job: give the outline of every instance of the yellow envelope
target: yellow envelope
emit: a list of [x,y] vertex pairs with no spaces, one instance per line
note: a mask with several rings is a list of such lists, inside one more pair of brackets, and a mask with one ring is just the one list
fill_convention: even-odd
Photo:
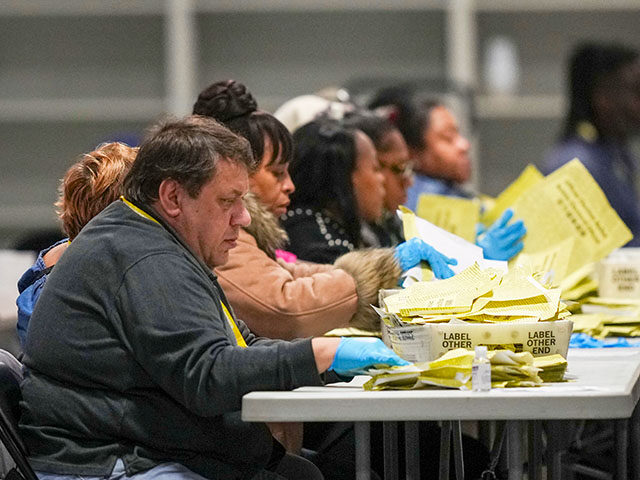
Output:
[[[519,197],[512,206],[516,218],[523,219],[527,229],[522,254],[535,254],[549,249],[568,238],[573,238],[574,242],[567,263],[567,275],[587,264],[602,259],[612,251],[628,242],[633,235],[610,205],[597,183],[578,159],[574,159],[532,186]],[[555,277],[554,282],[558,283],[562,278]]]
[[488,227],[500,217],[505,210],[509,207],[525,192],[531,188],[544,178],[541,172],[533,165],[528,165],[514,182],[507,187],[494,201],[492,207],[485,212],[481,217],[482,223]]
[[476,235],[476,226],[479,221],[480,209],[478,202],[470,199],[431,194],[420,194],[416,211],[418,216],[427,220],[433,224],[470,242],[474,243]]

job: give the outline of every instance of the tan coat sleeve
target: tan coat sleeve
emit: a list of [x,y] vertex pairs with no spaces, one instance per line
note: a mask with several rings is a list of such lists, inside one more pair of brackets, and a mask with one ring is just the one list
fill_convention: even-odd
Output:
[[320,264],[298,260],[296,263],[289,263],[279,259],[278,263],[282,265],[294,278],[300,278],[318,273],[325,272],[335,269],[334,265]]
[[[231,249],[228,262],[215,270],[224,291],[239,318],[244,320],[254,334],[270,338],[290,339],[320,335],[335,328],[348,326],[358,307],[358,299],[354,280],[347,272],[334,268],[323,268],[309,275],[300,275],[301,271],[292,273],[260,250],[252,236],[241,230],[237,248]],[[306,273],[314,267],[302,265],[300,269],[306,269]]]

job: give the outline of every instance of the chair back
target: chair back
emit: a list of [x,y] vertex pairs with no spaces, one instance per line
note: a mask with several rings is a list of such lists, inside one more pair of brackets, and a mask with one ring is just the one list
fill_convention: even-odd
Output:
[[20,435],[18,424],[20,416],[20,410],[19,403],[21,399],[20,382],[22,378],[22,364],[7,351],[0,349],[0,439],[16,464],[16,468],[7,473],[6,478],[18,478],[17,475],[21,475],[25,480],[37,480],[37,477],[28,463],[26,449]]

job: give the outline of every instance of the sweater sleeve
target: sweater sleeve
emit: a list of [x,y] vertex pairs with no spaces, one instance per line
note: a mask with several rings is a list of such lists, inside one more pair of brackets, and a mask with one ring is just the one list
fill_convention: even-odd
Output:
[[[228,321],[222,312],[217,287],[198,267],[178,255],[156,255],[142,259],[128,270],[118,291],[118,310],[122,318],[121,327],[124,340],[139,363],[164,391],[188,409],[202,416],[213,416],[240,409],[242,396],[249,392],[259,390],[288,390],[305,385],[320,385],[321,381],[316,368],[310,340],[293,343],[283,341],[264,344],[250,340],[251,346],[244,348],[236,345]],[[149,288],[150,279],[154,279],[153,288]]]
[[272,338],[292,339],[320,335],[332,329],[347,326],[357,309],[358,304],[355,281],[347,272],[328,266],[315,268],[309,264],[298,267],[284,267],[275,260],[269,257],[255,245],[255,241],[250,237],[241,242],[230,254],[228,263],[215,271],[229,301],[237,313],[257,335]]

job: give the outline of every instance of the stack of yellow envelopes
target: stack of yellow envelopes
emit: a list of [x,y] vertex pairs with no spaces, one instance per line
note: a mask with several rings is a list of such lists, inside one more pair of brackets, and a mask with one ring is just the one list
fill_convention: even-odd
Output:
[[[474,351],[466,349],[456,349],[448,352],[432,362],[418,363],[401,367],[392,367],[372,370],[368,373],[373,377],[363,386],[367,390],[404,389],[415,389],[437,387],[471,389],[471,374]],[[489,351],[488,356],[491,366],[492,388],[521,387],[534,387],[546,382],[562,381],[568,362],[559,354],[534,358],[529,352],[514,353],[508,350]]]
[[459,274],[445,280],[414,283],[397,293],[392,293],[384,297],[380,316],[391,326],[447,322],[455,319],[478,323],[527,322],[547,321],[565,318],[569,315],[565,304],[560,301],[561,289],[543,285],[535,275],[522,268],[514,267],[507,274],[491,268],[482,270],[476,263]]
[[588,297],[581,302],[582,313],[573,315],[574,327],[574,333],[585,333],[595,338],[618,337],[635,337],[640,336],[640,299],[627,299],[592,297]]

